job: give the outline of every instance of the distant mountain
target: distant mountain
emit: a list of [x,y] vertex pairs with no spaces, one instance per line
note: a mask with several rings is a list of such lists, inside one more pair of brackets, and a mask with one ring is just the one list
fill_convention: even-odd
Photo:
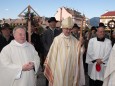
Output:
[[90,19],[90,25],[93,26],[98,26],[99,22],[100,22],[100,18],[98,17],[94,17]]

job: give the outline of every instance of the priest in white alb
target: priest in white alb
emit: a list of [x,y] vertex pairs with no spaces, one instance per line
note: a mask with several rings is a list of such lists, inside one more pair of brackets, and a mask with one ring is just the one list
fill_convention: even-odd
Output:
[[18,26],[13,29],[14,40],[12,40],[10,44],[9,44],[3,48],[0,54],[0,86],[36,86],[36,74],[38,70],[40,62],[39,57],[35,49],[32,44],[31,44],[26,41],[26,31],[25,27],[21,26]]
[[107,65],[106,70],[104,76],[104,81],[103,86],[115,86],[115,43],[111,51],[109,59]]
[[[59,36],[55,37],[53,42],[48,53],[47,58],[45,62],[45,68],[44,73],[46,77],[49,81],[49,86],[81,86],[85,84],[85,79],[83,65],[82,57],[83,53],[83,48],[82,46],[80,53],[81,51],[80,57],[81,55],[80,59],[78,56],[79,52],[79,46],[81,46],[81,40],[79,41],[74,37],[71,35],[71,31],[74,23],[73,22],[71,18],[69,16],[68,18],[62,21],[62,32]],[[79,58],[80,60],[80,66],[79,63]]]
[[88,70],[89,82],[89,86],[102,86],[104,78],[104,74],[107,62],[108,62],[109,57],[111,50],[112,47],[111,42],[109,39],[105,38],[105,30],[104,26],[99,26],[97,29],[97,33],[96,31],[97,37],[91,38],[89,41],[87,52],[86,59],[86,63],[88,63]]

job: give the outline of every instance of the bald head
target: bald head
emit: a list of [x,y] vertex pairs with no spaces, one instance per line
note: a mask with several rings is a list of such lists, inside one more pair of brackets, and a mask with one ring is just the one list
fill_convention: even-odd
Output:
[[101,39],[102,37],[103,39],[105,35],[105,31],[104,27],[98,27],[97,32],[97,37]]

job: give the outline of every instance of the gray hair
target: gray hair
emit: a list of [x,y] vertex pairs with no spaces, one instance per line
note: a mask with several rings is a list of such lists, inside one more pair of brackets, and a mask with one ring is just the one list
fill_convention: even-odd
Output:
[[16,26],[13,30],[13,35],[14,35],[17,29],[23,29],[26,33],[26,28],[24,26],[20,25],[21,26]]

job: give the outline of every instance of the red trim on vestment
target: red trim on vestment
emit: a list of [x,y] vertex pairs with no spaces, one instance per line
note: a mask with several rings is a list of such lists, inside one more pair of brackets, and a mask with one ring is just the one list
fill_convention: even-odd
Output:
[[48,80],[51,86],[53,86],[53,75],[51,70],[48,64],[46,62],[45,67],[44,74]]

